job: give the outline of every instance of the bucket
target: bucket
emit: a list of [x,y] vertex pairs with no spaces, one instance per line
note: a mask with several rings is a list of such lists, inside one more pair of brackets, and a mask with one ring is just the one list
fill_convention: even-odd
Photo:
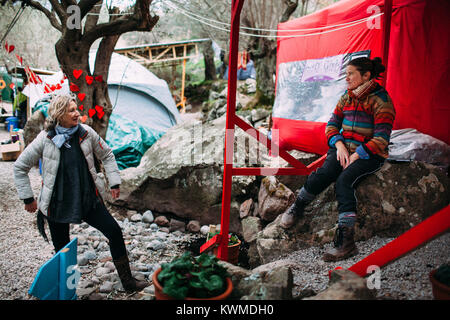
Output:
[[5,129],[8,131],[10,131],[11,124],[13,127],[13,129],[18,129],[19,127],[19,119],[16,117],[7,117],[5,121]]

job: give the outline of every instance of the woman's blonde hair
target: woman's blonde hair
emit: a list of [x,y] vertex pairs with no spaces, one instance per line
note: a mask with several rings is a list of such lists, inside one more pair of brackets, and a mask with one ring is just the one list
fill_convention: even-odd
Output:
[[62,94],[56,95],[52,97],[48,111],[48,115],[46,119],[45,126],[45,130],[48,131],[54,128],[59,122],[61,118],[67,111],[71,102],[73,101],[76,102],[76,97],[72,92],[67,94]]

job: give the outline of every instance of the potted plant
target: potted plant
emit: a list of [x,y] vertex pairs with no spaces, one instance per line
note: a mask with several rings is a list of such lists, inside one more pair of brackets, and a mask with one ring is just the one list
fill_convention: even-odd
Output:
[[204,253],[195,257],[189,252],[185,252],[181,257],[177,257],[169,263],[164,263],[153,275],[153,282],[155,289],[156,300],[180,300],[184,299],[189,300],[225,300],[231,293],[233,286],[230,277],[226,269],[217,262],[219,261],[214,255],[209,255]]
[[[233,234],[234,233],[229,233],[228,238],[228,257],[227,261],[231,263],[236,265],[238,262],[239,253],[241,242],[237,235]],[[207,241],[219,233],[220,232],[209,232],[208,234]],[[218,252],[218,247],[214,247],[213,254],[217,256]]]
[[433,297],[437,300],[450,300],[450,263],[445,263],[438,268],[431,271],[429,275],[432,286]]

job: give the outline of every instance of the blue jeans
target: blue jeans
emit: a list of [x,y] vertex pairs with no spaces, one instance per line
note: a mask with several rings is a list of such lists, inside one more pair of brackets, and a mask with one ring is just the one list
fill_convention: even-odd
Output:
[[344,170],[338,160],[336,155],[337,149],[331,147],[327,153],[326,160],[322,166],[308,176],[307,180],[304,186],[305,190],[312,195],[316,196],[325,190],[331,183],[336,182],[335,191],[336,189],[336,198],[338,202],[338,209],[339,213],[352,212],[356,212],[356,199],[354,189],[359,182],[366,176],[379,170],[384,165],[384,158],[377,156],[373,156],[368,160],[360,159],[356,160]]

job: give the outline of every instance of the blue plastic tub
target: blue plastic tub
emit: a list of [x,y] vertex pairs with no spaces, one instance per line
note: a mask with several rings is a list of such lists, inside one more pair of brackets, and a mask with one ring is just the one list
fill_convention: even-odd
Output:
[[7,117],[5,121],[5,128],[8,132],[10,130],[10,126],[12,125],[14,130],[19,128],[19,119],[16,117]]

